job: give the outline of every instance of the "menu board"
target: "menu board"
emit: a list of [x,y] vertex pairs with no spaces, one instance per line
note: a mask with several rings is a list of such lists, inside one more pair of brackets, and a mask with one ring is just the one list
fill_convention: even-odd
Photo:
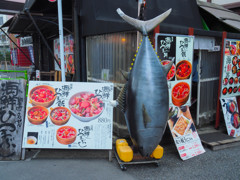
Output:
[[[63,39],[64,43],[64,56],[65,68],[65,72],[72,73],[76,72],[75,71],[74,64],[74,49],[73,51],[74,40],[72,35],[67,35],[66,37],[65,35]],[[54,40],[54,55],[58,61],[58,62],[61,67],[60,50],[60,43],[59,38],[58,38]],[[59,71],[61,70],[57,63],[55,61],[55,70]]]
[[224,45],[224,50],[222,74],[221,93],[221,98],[231,97],[238,96],[240,95],[240,40],[226,39],[225,38]]
[[23,148],[43,148],[66,149],[112,149],[112,135],[113,113],[113,107],[109,104],[113,99],[113,83],[91,83],[69,82],[29,81],[29,92],[28,96],[24,129]]
[[191,89],[192,73],[193,51],[193,44],[194,36],[186,36],[167,34],[156,34],[156,51],[162,64],[165,65],[173,61],[173,64],[167,76],[168,85],[169,93],[169,106],[179,106],[186,105],[191,106]]
[[227,98],[221,99],[221,103],[224,117],[227,130],[229,136],[235,137],[240,136],[240,119],[238,110],[238,106],[237,102],[236,97],[229,97],[231,98]]
[[169,117],[168,124],[170,129],[176,146],[180,156],[182,160],[186,160],[193,157],[201,154],[205,152],[200,139],[197,132],[193,121],[191,115],[190,111],[188,106],[181,106],[180,108],[178,107],[171,107],[169,113]]
[[26,82],[23,80],[1,80],[0,83],[0,120],[0,160],[20,160],[21,154],[22,135],[23,131],[24,113],[25,111],[26,91],[25,92]]

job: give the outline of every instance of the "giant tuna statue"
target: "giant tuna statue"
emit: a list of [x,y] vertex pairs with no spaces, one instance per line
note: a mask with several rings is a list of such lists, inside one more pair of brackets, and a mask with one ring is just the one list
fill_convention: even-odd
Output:
[[120,16],[127,22],[139,30],[143,36],[142,41],[137,53],[133,67],[127,78],[127,82],[121,92],[117,100],[117,105],[124,113],[126,122],[133,144],[135,145],[142,156],[146,157],[150,156],[161,140],[167,124],[169,105],[169,99],[168,86],[166,76],[172,65],[172,62],[164,66],[161,63],[149,40],[147,33],[154,29],[159,24],[171,13],[171,9],[153,19],[146,21],[144,21],[132,18],[126,15],[118,7],[117,11]]

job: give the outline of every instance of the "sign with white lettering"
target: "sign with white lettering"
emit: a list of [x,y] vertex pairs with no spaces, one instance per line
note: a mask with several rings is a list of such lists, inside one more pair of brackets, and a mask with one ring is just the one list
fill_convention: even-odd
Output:
[[32,37],[30,36],[26,37],[21,37],[20,40],[20,47],[26,47],[34,45],[33,44]]

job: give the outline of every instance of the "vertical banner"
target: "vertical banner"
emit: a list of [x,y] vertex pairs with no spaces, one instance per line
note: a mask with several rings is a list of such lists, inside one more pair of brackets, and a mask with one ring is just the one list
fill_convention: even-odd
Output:
[[192,73],[193,51],[193,42],[194,36],[186,36],[167,34],[156,34],[155,41],[156,39],[156,50],[159,57],[163,65],[167,64],[171,61],[173,61],[173,64],[167,76],[169,92],[169,103],[170,107],[173,106],[191,106],[191,95]]
[[26,148],[43,148],[66,149],[112,149],[112,136],[113,114],[113,107],[109,104],[113,99],[113,83],[89,83],[67,82],[29,81],[29,92],[28,96],[24,130],[23,147]]
[[221,98],[234,97],[235,95],[235,97],[240,95],[240,40],[229,39],[225,39],[224,44],[224,55],[223,62],[222,75],[221,94]]
[[0,160],[20,160],[21,154],[22,135],[23,131],[23,125],[25,109],[25,97],[26,99],[25,86],[26,84],[24,80],[1,80],[0,83]]
[[179,107],[172,107],[170,110],[168,124],[174,140],[176,146],[180,156],[182,160],[186,160],[193,157],[201,154],[205,152],[200,139],[197,132],[193,121],[191,115],[189,108],[190,107],[184,106]]
[[182,160],[188,159],[198,155],[204,153],[205,151],[202,145],[194,124],[189,110],[189,106],[191,106],[191,97],[192,75],[193,51],[194,36],[187,36],[167,34],[156,34],[156,50],[162,64],[165,65],[172,61],[173,63],[172,67],[169,72],[167,76],[169,93],[169,105],[170,107],[168,124],[170,129],[176,146],[180,156]]
[[238,106],[237,102],[236,97],[229,97],[231,98],[227,98],[221,99],[221,103],[224,117],[225,122],[228,134],[229,135],[233,137],[237,137],[240,136],[240,119],[238,110]]
[[[72,35],[66,35],[68,36],[64,36],[64,54],[65,68],[65,72],[71,73],[75,73],[74,60],[74,49],[73,51],[74,40]],[[60,57],[60,47],[59,38],[54,40],[54,55],[60,64],[61,64]],[[60,69],[56,62],[55,63],[55,70],[61,71],[60,70]]]

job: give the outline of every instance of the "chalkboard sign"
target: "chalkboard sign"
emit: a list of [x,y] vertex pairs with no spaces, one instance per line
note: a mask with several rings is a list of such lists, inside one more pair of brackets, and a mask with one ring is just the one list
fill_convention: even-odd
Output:
[[26,85],[25,80],[1,80],[0,83],[0,160],[20,160],[21,154],[21,149],[23,129],[23,122],[25,110],[25,87]]

